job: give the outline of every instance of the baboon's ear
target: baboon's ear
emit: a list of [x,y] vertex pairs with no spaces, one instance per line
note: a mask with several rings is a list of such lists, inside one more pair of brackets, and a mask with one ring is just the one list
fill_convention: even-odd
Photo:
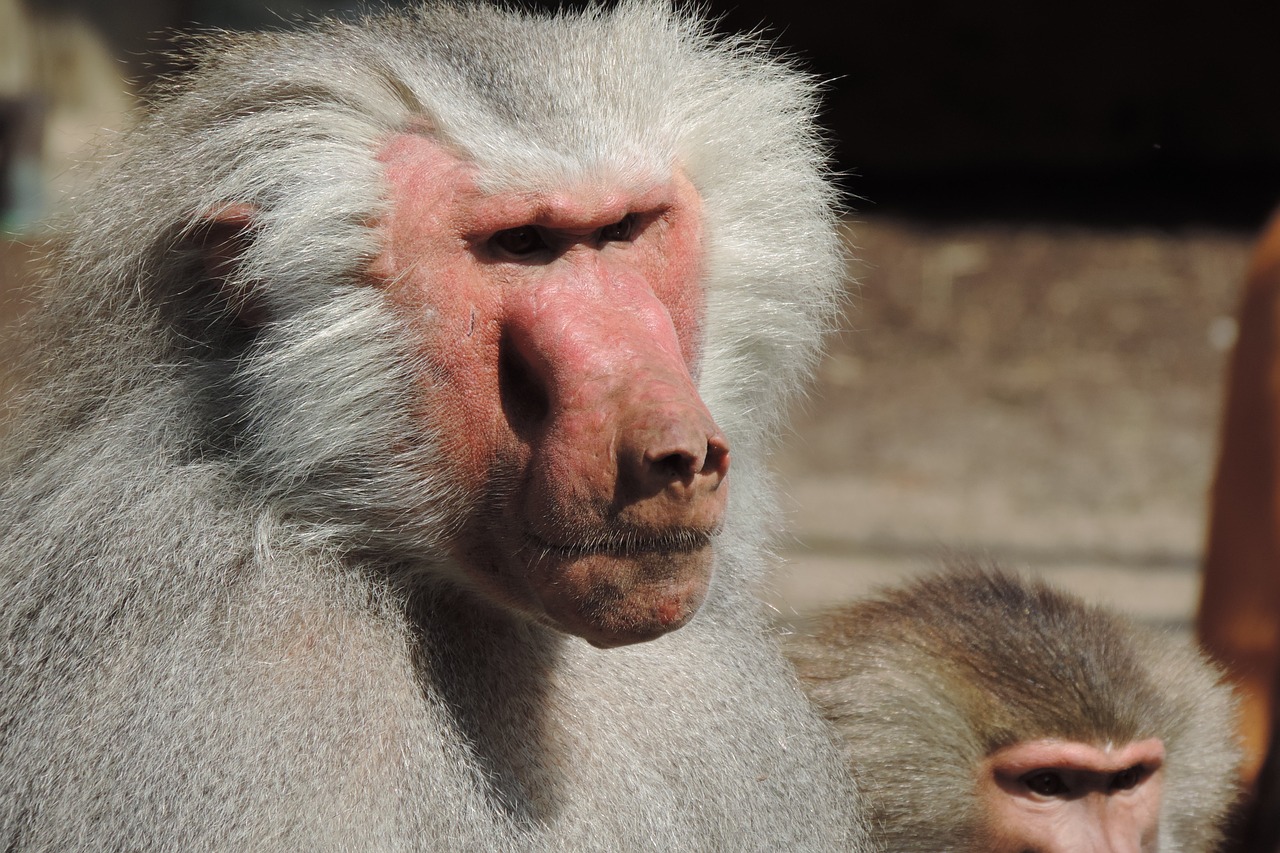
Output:
[[196,225],[190,233],[190,239],[199,250],[208,278],[217,281],[226,281],[232,274],[249,242],[257,217],[257,208],[247,203],[232,203],[208,211],[199,216]]
[[258,210],[254,205],[246,203],[230,203],[205,212],[200,215],[188,238],[200,257],[204,272],[204,278],[226,307],[242,325],[258,327],[266,320],[264,307],[252,288],[243,284],[233,285],[236,271],[250,243],[258,218]]

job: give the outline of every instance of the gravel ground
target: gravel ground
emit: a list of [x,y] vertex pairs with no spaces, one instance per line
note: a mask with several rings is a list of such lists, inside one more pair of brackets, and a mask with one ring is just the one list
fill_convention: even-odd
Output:
[[847,326],[832,340],[816,386],[775,465],[788,491],[793,533],[772,596],[784,622],[801,622],[813,609],[929,568],[949,549],[987,555],[1154,622],[1185,630],[1195,605],[1207,490],[1212,470],[1223,367],[1236,329],[1232,317],[1253,234],[1204,228],[1122,230],[1024,223],[940,224],[893,218],[866,218],[849,226],[855,257]]

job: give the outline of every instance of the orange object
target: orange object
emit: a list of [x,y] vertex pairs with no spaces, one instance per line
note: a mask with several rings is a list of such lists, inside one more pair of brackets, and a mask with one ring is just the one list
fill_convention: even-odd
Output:
[[1219,460],[1211,497],[1211,512],[1197,632],[1207,652],[1224,665],[1241,693],[1241,731],[1246,752],[1241,777],[1247,788],[1254,784],[1275,726],[1277,673],[1280,669],[1280,212],[1268,224],[1250,267],[1239,314],[1239,335],[1230,363]]

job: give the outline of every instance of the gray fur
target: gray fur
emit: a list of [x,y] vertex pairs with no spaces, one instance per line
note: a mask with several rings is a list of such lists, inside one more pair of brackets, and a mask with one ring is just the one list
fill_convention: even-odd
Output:
[[1158,848],[1161,853],[1212,853],[1221,839],[1224,819],[1237,794],[1235,776],[1240,754],[1234,735],[1235,700],[1216,669],[1186,641],[1137,624],[1039,583],[1024,581],[996,569],[963,562],[946,571],[825,615],[812,634],[794,637],[787,650],[818,709],[838,729],[849,764],[854,768],[874,832],[887,849],[907,853],[983,850],[974,787],[977,767],[992,751],[1024,741],[1045,738],[1121,744],[1158,736],[1165,742],[1166,762]]
[[[104,160],[98,183],[74,203],[39,312],[20,343],[31,382],[5,449],[0,520],[0,846],[11,849],[866,851],[846,771],[779,654],[752,590],[764,572],[773,508],[764,458],[794,390],[808,375],[843,272],[810,81],[751,41],[712,39],[704,25],[656,2],[638,2],[544,19],[488,7],[441,4],[304,33],[215,37],[204,46],[196,73],[174,86]],[[436,136],[475,160],[494,187],[547,187],[580,173],[641,174],[681,164],[706,203],[708,322],[699,391],[734,447],[732,510],[716,545],[716,579],[702,612],[686,628],[649,643],[605,652],[479,603],[459,587],[444,547],[468,503],[450,484],[427,431],[410,414],[415,384],[432,370],[415,359],[406,327],[362,274],[377,245],[385,189],[374,153],[389,134],[413,129]],[[215,293],[202,285],[198,224],[207,212],[243,201],[260,212],[231,280]],[[257,301],[270,322],[249,337],[230,320],[230,301]]]

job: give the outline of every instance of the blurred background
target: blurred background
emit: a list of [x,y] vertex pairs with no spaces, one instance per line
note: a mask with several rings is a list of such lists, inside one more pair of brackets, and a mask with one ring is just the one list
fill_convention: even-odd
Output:
[[[1279,3],[1236,0],[1213,4],[1168,0],[1079,0],[1070,4],[1031,4],[1015,0],[880,2],[717,2],[705,4],[725,29],[758,31],[828,82],[825,117],[847,198],[850,263],[849,311],[777,461],[790,515],[785,568],[770,593],[783,622],[801,623],[813,609],[929,567],[947,549],[989,555],[1160,624],[1187,631],[1195,607],[1225,360],[1237,332],[1234,315],[1252,241],[1280,196]],[[182,69],[172,54],[175,29],[285,27],[304,14],[351,13],[355,4],[274,0],[0,0],[0,295],[5,322],[21,313],[40,222],[78,183],[71,165],[116,128],[157,77]]]

